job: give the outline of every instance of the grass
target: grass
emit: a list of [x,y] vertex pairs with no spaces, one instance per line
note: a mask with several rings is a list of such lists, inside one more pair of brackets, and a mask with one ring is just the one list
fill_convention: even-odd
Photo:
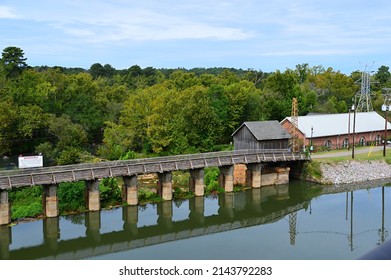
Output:
[[[354,160],[383,160],[390,164],[391,164],[391,151],[388,151],[388,153],[386,153],[386,157],[383,156],[383,151],[374,151],[376,152],[366,153],[359,153],[355,154],[355,156]],[[352,160],[352,154],[345,156],[339,156],[323,158],[316,158],[312,159],[315,161],[324,162],[339,162],[348,160]],[[331,152],[326,153],[329,154],[338,153],[333,151]],[[321,154],[326,154],[324,153],[318,153]]]

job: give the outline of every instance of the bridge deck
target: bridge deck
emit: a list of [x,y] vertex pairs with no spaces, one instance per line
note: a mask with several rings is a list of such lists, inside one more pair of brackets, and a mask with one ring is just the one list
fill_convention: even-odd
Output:
[[51,184],[56,184],[62,182],[70,182],[86,180],[93,180],[111,177],[127,176],[152,173],[158,173],[169,172],[179,170],[186,170],[209,167],[215,167],[229,165],[268,162],[281,162],[303,160],[309,159],[304,153],[294,153],[287,150],[240,150],[235,151],[204,153],[189,155],[170,156],[141,159],[114,161],[86,164],[80,164],[38,168],[9,170],[0,172],[0,189],[9,189],[18,187]]

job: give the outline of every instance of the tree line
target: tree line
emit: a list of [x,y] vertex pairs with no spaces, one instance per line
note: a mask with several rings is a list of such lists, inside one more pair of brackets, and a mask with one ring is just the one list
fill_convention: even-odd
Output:
[[[0,155],[10,155],[42,153],[46,161],[55,164],[67,164],[98,160],[110,160],[132,158],[139,154],[148,155],[162,155],[192,153],[219,150],[232,141],[231,135],[243,121],[270,120],[281,120],[291,114],[291,103],[293,96],[298,99],[300,116],[310,112],[329,113],[347,112],[352,103],[352,98],[359,91],[361,72],[356,70],[349,75],[321,66],[311,66],[306,63],[298,65],[293,69],[265,73],[260,70],[225,68],[159,69],[134,65],[126,69],[117,70],[108,64],[94,63],[89,69],[41,66],[33,67],[28,65],[22,48],[12,46],[3,49],[0,66]],[[373,107],[379,111],[383,101],[382,88],[391,86],[389,67],[382,65],[372,77]]]

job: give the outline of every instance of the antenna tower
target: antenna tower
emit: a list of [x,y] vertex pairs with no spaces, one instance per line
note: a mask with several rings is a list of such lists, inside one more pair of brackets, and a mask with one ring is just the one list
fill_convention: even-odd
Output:
[[373,111],[370,94],[370,83],[371,85],[370,78],[370,71],[366,71],[367,65],[362,73],[361,80],[361,87],[360,92],[358,92],[355,96],[359,98],[357,106],[357,112],[368,112]]
[[290,141],[290,145],[293,152],[298,152],[299,150],[299,140],[298,121],[298,103],[296,98],[293,98],[292,101],[291,121],[291,125],[292,124],[289,132],[290,132],[291,137]]

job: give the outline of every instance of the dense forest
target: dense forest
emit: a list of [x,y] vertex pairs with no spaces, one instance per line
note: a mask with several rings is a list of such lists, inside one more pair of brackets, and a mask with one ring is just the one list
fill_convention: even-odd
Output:
[[[321,66],[311,66],[306,63],[297,65],[295,69],[265,73],[260,70],[223,68],[167,69],[144,68],[135,65],[119,70],[108,64],[95,63],[88,69],[41,66],[37,67],[29,66],[21,48],[12,46],[3,49],[0,66],[0,156],[42,153],[46,161],[55,164],[67,164],[98,160],[110,160],[130,158],[140,155],[163,155],[201,152],[218,150],[232,141],[231,134],[243,121],[266,120],[281,120],[291,114],[291,103],[293,96],[298,99],[300,116],[311,112],[333,113],[347,112],[352,103],[352,99],[360,87],[361,71],[355,71],[349,75]],[[382,88],[391,86],[391,75],[387,66],[381,66],[372,76],[373,107],[378,112],[383,102]]]

